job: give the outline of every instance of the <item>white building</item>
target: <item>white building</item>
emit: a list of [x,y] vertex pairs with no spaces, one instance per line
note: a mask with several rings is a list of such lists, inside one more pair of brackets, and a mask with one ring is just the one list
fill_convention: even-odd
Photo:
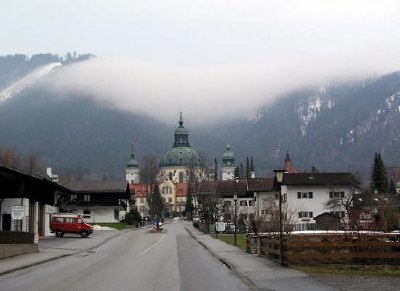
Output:
[[358,182],[351,173],[319,173],[314,172],[310,173],[285,173],[281,189],[283,204],[287,210],[285,214],[287,223],[295,223],[295,230],[304,230],[309,228],[309,224],[315,224],[315,217],[326,212],[334,214],[345,220],[348,219],[345,206],[338,206],[333,208],[327,206],[327,202],[331,199],[336,198],[346,201],[351,201],[353,195],[359,193]]
[[231,149],[231,147],[228,143],[222,157],[222,180],[231,180],[235,179],[235,158],[234,154]]
[[140,172],[139,168],[138,163],[135,159],[134,150],[133,151],[133,146],[132,144],[131,153],[131,158],[128,162],[126,168],[126,181],[131,184],[136,184],[140,183]]

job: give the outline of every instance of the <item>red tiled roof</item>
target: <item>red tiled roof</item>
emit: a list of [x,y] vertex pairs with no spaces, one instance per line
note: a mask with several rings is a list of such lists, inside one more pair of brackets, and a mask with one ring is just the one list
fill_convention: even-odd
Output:
[[131,191],[135,198],[142,197],[147,197],[147,185],[145,184],[130,184],[129,186],[131,190]]

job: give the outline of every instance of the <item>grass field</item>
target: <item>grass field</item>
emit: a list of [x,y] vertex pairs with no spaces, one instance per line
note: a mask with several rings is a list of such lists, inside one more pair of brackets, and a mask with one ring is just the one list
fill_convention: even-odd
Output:
[[[238,247],[244,251],[246,251],[247,245],[246,239],[246,235],[244,234],[237,234],[237,247]],[[234,245],[234,235],[232,234],[218,234],[218,239],[219,239],[229,244]],[[215,234],[210,235],[214,238],[216,238]]]
[[100,225],[101,226],[113,228],[119,230],[126,228],[127,224],[122,222],[118,222],[120,223],[96,223],[96,225]]

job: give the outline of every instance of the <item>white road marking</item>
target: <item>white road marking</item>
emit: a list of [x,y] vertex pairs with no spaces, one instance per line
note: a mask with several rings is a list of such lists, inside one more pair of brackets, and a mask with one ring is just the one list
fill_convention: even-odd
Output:
[[163,240],[166,235],[165,233],[160,240],[156,243],[144,251],[139,254],[142,255],[146,253],[151,250],[151,249],[155,247],[159,244],[160,244],[162,240]]

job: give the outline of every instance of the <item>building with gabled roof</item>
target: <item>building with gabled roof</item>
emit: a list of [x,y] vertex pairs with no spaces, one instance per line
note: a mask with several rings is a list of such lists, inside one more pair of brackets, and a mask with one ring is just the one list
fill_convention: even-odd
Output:
[[342,220],[348,221],[348,214],[342,205],[333,209],[327,206],[327,202],[331,199],[337,198],[342,199],[352,199],[352,196],[360,192],[360,184],[351,173],[346,172],[324,173],[313,172],[309,173],[285,173],[283,179],[281,188],[281,192],[283,203],[288,212],[286,221],[294,224],[296,230],[306,230],[312,228],[315,223],[314,218],[326,212],[331,212],[339,215]]
[[125,181],[70,181],[62,183],[64,184],[62,185],[72,190],[74,194],[67,195],[58,200],[58,206],[63,210],[67,212],[72,212],[83,216],[88,222],[95,223],[106,223],[117,222],[121,220],[129,210],[131,195],[129,184]]

